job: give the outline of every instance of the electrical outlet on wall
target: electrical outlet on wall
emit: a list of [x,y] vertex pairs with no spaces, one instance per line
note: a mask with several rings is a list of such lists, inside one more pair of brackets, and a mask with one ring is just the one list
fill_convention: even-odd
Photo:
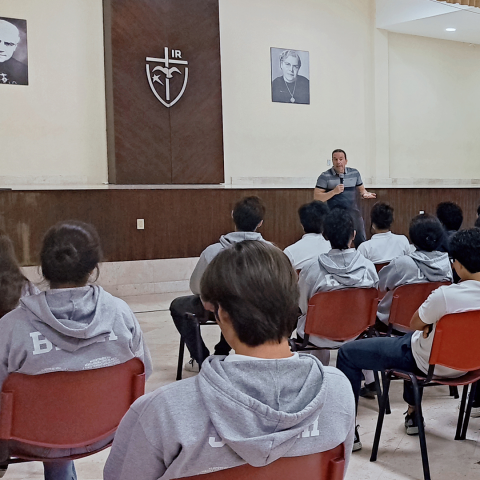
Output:
[[426,212],[424,210],[420,210],[419,213],[419,214],[423,214]]
[[327,166],[331,166],[331,159],[327,159]]
[[137,229],[140,230],[144,230],[145,228],[145,226],[144,219],[137,219]]

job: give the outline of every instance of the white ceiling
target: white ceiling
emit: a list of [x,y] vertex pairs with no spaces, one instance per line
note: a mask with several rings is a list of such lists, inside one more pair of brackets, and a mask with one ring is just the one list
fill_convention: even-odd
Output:
[[[436,38],[475,44],[480,44],[480,8],[470,7],[453,4],[441,3],[434,0],[376,0],[376,27],[394,32]],[[446,32],[449,27],[457,28],[455,32]]]

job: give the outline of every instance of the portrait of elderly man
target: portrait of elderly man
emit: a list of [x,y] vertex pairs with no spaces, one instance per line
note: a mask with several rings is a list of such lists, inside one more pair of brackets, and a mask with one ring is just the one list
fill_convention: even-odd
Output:
[[[13,57],[16,50],[20,43],[21,39],[19,28],[13,23],[7,19],[0,17],[0,85],[6,84],[23,85],[28,85],[28,66]],[[26,24],[26,20],[18,22]]]
[[[275,102],[287,103],[310,104],[309,85],[309,79],[299,73],[302,67],[302,61],[299,52],[294,50],[284,50],[280,53],[279,60],[279,65],[282,74],[272,81],[272,101]],[[274,62],[274,52],[279,49],[272,49],[272,73],[275,73]],[[308,60],[308,52],[301,52],[306,55]]]

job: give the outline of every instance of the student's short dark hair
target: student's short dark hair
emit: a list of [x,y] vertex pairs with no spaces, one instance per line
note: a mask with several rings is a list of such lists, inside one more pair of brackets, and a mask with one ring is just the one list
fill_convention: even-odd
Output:
[[378,229],[383,230],[390,229],[392,223],[394,218],[393,214],[394,210],[389,204],[385,203],[378,202],[372,207],[371,214],[371,223],[375,225]]
[[59,223],[49,229],[44,237],[40,256],[43,276],[50,284],[81,284],[86,283],[91,272],[98,267],[102,254],[98,233],[92,225],[79,221],[72,220]]
[[354,233],[354,225],[352,217],[347,209],[335,208],[329,212],[324,221],[324,229],[323,233],[325,238],[330,241],[332,249],[348,249],[349,247],[350,241]]
[[439,220],[434,216],[427,214],[420,214],[413,218],[410,223],[409,230],[409,236],[411,241],[418,250],[429,251],[435,251],[441,244],[444,238],[445,233]]
[[264,242],[246,240],[220,252],[208,266],[201,279],[201,299],[211,303],[217,308],[220,306],[228,313],[235,331],[240,341],[252,347],[269,342],[280,342],[291,335],[297,324],[299,292],[297,276],[287,256],[279,249]]
[[477,218],[475,222],[474,227],[480,228],[480,216],[478,217]]
[[323,223],[325,218],[329,211],[329,207],[326,203],[316,200],[315,200],[310,203],[305,204],[300,207],[298,211],[299,218],[305,232],[306,233],[310,233],[321,234],[323,231]]
[[335,149],[332,153],[332,158],[335,153],[343,153],[345,157],[345,159],[347,159],[347,155],[345,151],[341,149]]
[[238,231],[253,232],[260,222],[264,219],[265,213],[265,205],[262,199],[257,196],[250,196],[242,199],[236,203],[233,209],[233,219]]
[[480,228],[469,228],[471,229],[461,230],[454,234],[450,241],[449,248],[449,254],[451,258],[457,260],[472,274],[480,272]]
[[477,216],[480,216],[480,204],[477,208]]
[[463,213],[461,207],[457,204],[453,202],[443,202],[438,204],[436,212],[436,216],[448,231],[459,230],[462,224],[463,220]]

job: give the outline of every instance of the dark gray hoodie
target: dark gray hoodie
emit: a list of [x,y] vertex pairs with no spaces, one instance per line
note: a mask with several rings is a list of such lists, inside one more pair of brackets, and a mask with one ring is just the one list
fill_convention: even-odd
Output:
[[138,399],[123,419],[115,437],[112,449],[104,470],[104,480],[130,480],[138,477],[143,480],[172,479],[234,467],[246,463],[256,466],[266,465],[283,456],[299,456],[328,450],[344,442],[347,462],[352,451],[355,414],[354,400],[350,384],[344,375],[336,368],[323,366],[313,355],[297,354],[292,358],[276,360],[256,359],[234,355],[229,357],[211,356],[205,361],[198,376],[168,385]]
[[[316,293],[326,291],[348,288],[376,288],[378,283],[378,276],[374,264],[352,248],[344,250],[332,249],[328,254],[321,254],[318,258],[301,270],[299,279],[300,299],[300,308],[303,314],[298,318],[297,333],[303,338],[309,299]],[[337,342],[315,336],[310,336],[310,342],[320,347],[339,347],[343,342]]]
[[193,294],[200,295],[200,281],[208,265],[219,252],[234,245],[235,244],[245,240],[256,240],[268,243],[270,242],[265,241],[260,233],[256,232],[231,232],[231,233],[221,236],[218,243],[212,244],[203,251],[193,272],[190,279],[190,288]]
[[33,375],[57,371],[76,371],[104,367],[126,362],[136,356],[144,362],[147,376],[151,373],[151,359],[139,325],[132,311],[124,301],[111,295],[98,286],[89,285],[79,288],[56,289],[21,298],[20,306],[0,319],[0,386],[10,372],[16,372]]
[[379,320],[387,324],[389,316],[393,295],[393,290],[398,286],[407,284],[444,281],[452,281],[453,277],[451,267],[447,253],[436,251],[429,252],[417,250],[407,255],[397,257],[379,271],[379,290],[382,292],[387,292],[378,305],[377,316]]

